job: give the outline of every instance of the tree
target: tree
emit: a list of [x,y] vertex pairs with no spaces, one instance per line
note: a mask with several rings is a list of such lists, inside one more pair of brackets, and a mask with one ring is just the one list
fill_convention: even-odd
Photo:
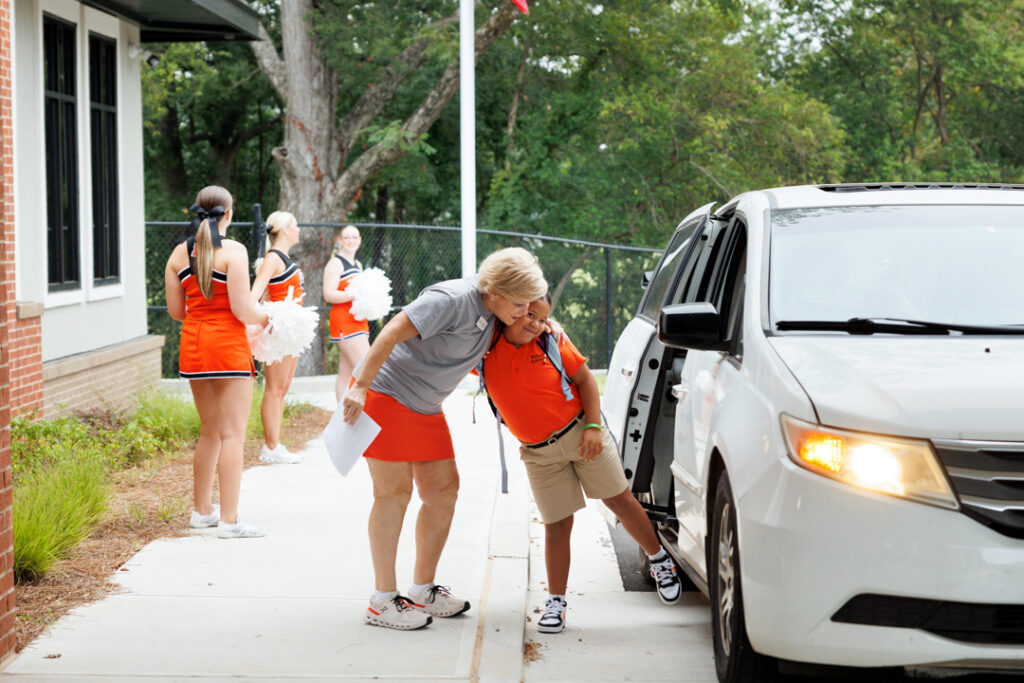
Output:
[[1019,0],[853,0],[841,3],[825,0],[784,0],[794,41],[784,65],[793,80],[809,93],[828,104],[848,133],[851,150],[848,180],[913,180],[1018,181],[1024,180],[1024,130],[1020,125],[1024,111],[1020,74],[1024,71],[1024,4]]

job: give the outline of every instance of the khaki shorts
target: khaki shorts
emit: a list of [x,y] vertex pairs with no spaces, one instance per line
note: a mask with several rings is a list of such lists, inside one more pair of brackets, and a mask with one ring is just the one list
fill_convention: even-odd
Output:
[[602,430],[603,451],[590,462],[581,461],[579,450],[583,432],[583,420],[579,420],[569,432],[553,444],[533,449],[521,444],[520,452],[542,521],[549,524],[562,520],[585,506],[584,492],[588,498],[603,499],[621,494],[628,486],[614,442],[606,430]]

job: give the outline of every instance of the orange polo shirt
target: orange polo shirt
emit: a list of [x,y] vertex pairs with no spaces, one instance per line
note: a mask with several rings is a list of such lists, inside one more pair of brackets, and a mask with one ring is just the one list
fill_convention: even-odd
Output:
[[[484,359],[484,373],[488,393],[512,434],[523,443],[538,443],[569,423],[583,409],[577,387],[571,384],[574,400],[566,401],[561,386],[560,375],[535,341],[516,348],[501,335],[496,344]],[[559,349],[566,374],[571,378],[587,360],[564,335]]]

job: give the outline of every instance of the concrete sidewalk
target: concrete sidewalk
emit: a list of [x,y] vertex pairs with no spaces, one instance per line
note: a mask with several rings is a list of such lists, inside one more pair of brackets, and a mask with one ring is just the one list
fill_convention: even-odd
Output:
[[[2,676],[37,681],[229,680],[241,677],[276,680],[519,681],[523,676],[523,644],[529,565],[529,491],[522,468],[510,461],[510,495],[500,495],[494,420],[484,401],[477,401],[475,425],[469,392],[460,389],[445,404],[461,472],[461,491],[451,532],[436,579],[473,603],[470,611],[459,617],[438,620],[421,631],[401,632],[364,625],[362,618],[373,583],[366,528],[372,497],[367,467],[359,462],[346,479],[336,473],[318,439],[307,444],[300,464],[259,467],[245,471],[242,487],[241,517],[265,527],[269,535],[258,539],[220,540],[212,529],[148,544],[114,578],[123,590],[68,614],[28,647],[5,670]],[[333,377],[296,380],[293,397],[333,409]],[[414,495],[399,548],[399,588],[404,592],[411,580],[414,520],[419,507]]]

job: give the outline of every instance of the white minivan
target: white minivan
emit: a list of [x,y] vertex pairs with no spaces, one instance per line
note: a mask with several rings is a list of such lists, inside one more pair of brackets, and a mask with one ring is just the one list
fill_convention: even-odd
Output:
[[618,440],[628,480],[682,570],[710,599],[716,665],[720,681],[768,681],[782,671],[825,665],[955,670],[1024,669],[1024,186],[937,183],[834,185],[778,188],[746,193],[713,210],[710,204],[690,214],[676,229],[610,362],[604,400],[607,422]]

